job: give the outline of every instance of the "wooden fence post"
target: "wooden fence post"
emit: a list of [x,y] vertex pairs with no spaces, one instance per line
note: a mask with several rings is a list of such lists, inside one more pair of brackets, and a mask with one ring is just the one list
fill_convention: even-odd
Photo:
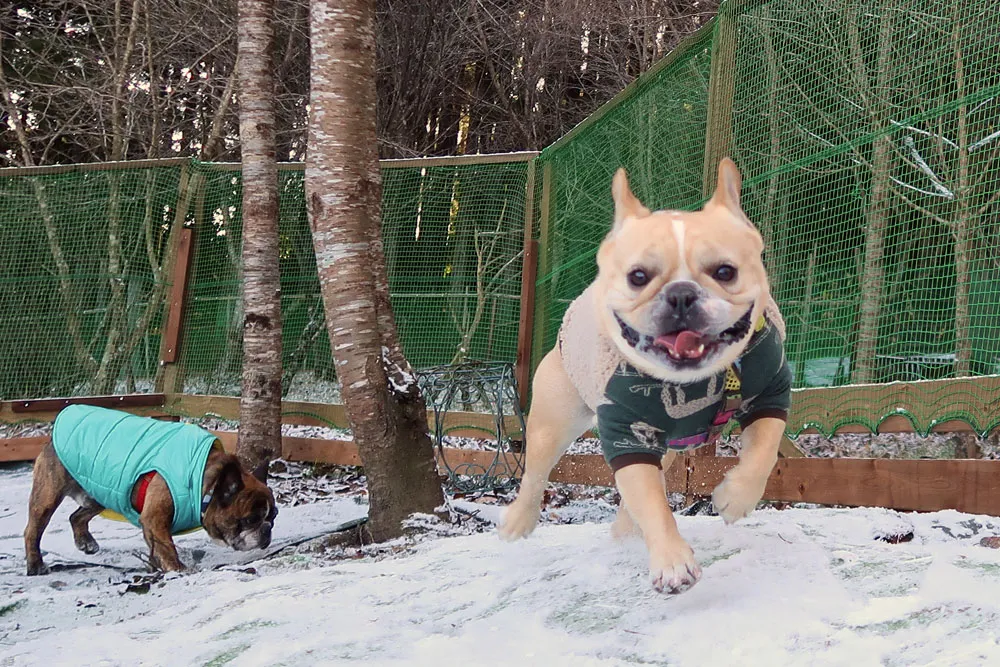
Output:
[[164,275],[169,276],[171,283],[165,306],[160,349],[160,366],[156,380],[156,392],[175,393],[182,389],[182,370],[179,362],[184,309],[188,280],[193,254],[194,230],[184,225],[195,190],[201,190],[204,180],[200,174],[190,175],[186,164],[182,169],[178,190],[177,206],[168,241],[167,256],[164,262]]
[[[538,223],[539,227],[539,237],[537,243],[537,274],[544,278],[549,270],[549,237],[551,220],[553,171],[551,162],[547,161],[543,164],[542,175],[542,188]],[[548,315],[548,307],[552,299],[552,294],[543,292],[541,299],[535,294],[535,312],[532,335],[530,361],[530,369],[534,369],[547,351],[544,347]]]
[[[728,7],[724,7],[716,18],[711,54],[711,68],[707,104],[706,133],[703,168],[703,196],[710,197],[716,185],[718,161],[730,153],[732,139],[732,123],[733,69],[736,41],[735,24]],[[689,457],[715,456],[718,448],[713,445],[701,447],[689,453],[677,465],[686,465],[689,477],[693,464]],[[685,484],[685,501],[688,505],[698,499],[689,484]]]
[[517,342],[517,352],[515,372],[519,395],[519,400],[522,411],[527,408],[530,390],[533,330],[535,301],[535,284],[537,277],[537,258],[538,244],[533,237],[534,213],[535,159],[527,163],[526,194],[524,221],[523,252],[519,326]]
[[732,148],[733,118],[734,67],[737,42],[736,27],[733,15],[735,8],[731,6],[724,6],[715,19],[715,30],[711,53],[711,66],[707,104],[706,133],[703,172],[703,196],[710,197],[716,184],[718,162],[723,157],[729,156]]

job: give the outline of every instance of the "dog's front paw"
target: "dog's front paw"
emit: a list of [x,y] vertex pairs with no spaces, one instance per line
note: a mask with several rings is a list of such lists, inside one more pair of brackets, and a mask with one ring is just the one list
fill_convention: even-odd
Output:
[[50,568],[40,560],[36,562],[28,562],[26,572],[27,576],[40,576],[49,574]]
[[652,586],[656,591],[671,594],[681,593],[693,587],[701,577],[702,571],[695,559],[693,551],[689,545],[680,538],[665,548],[650,552],[650,575]]
[[503,511],[498,529],[498,533],[501,539],[509,542],[526,537],[532,533],[537,526],[540,516],[540,502],[534,502],[530,499],[518,497],[514,502]]
[[766,481],[744,471],[738,465],[727,473],[722,483],[713,490],[712,499],[716,512],[723,518],[726,524],[731,524],[749,515],[756,507],[764,492]]

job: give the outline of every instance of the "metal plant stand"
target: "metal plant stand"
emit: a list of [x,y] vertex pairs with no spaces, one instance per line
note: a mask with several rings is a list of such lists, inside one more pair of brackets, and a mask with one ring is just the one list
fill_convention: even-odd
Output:
[[[447,471],[449,491],[465,494],[500,493],[515,489],[524,467],[524,416],[520,408],[513,365],[508,363],[467,362],[428,368],[417,372],[418,382],[427,404],[434,416],[432,431],[440,459]],[[494,452],[489,464],[453,460],[449,461],[446,448],[452,449],[476,449]],[[457,413],[477,413],[485,419],[473,424],[463,424]]]

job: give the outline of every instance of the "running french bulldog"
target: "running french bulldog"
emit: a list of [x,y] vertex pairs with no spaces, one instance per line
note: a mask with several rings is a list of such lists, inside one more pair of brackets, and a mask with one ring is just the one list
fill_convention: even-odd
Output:
[[662,472],[679,452],[715,442],[729,419],[738,419],[742,431],[740,460],[713,492],[713,505],[727,524],[747,516],[757,505],[776,460],[790,405],[791,375],[783,351],[784,323],[771,295],[762,257],[763,239],[740,207],[741,177],[735,164],[728,157],[719,162],[717,191],[700,212],[650,211],[632,193],[623,168],[613,176],[614,224],[597,252],[598,277],[567,309],[556,346],[541,360],[535,375],[526,436],[527,464],[517,499],[505,510],[498,532],[505,541],[525,537],[535,529],[549,473],[570,444],[596,422],[604,455],[613,471],[622,501],[612,532],[617,537],[641,533],[648,550],[651,581],[657,591],[675,593],[691,588],[702,575],[692,550],[680,534],[666,499]]

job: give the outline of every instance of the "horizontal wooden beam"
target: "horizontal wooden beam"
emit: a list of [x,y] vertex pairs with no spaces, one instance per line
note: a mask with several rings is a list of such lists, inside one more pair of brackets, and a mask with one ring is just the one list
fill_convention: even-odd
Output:
[[[768,500],[854,506],[873,506],[916,511],[932,511],[951,509],[976,514],[1000,515],[1000,461],[982,460],[922,460],[823,458],[790,458],[779,460],[769,479],[764,496]],[[687,458],[689,487],[693,494],[708,495],[738,461],[735,457]]]
[[50,438],[46,436],[37,436],[35,437],[25,437],[4,439],[0,440],[0,462],[12,462],[33,461]]
[[[535,151],[522,151],[518,152],[460,155],[450,156],[426,157],[378,160],[381,169],[394,168],[412,168],[443,167],[470,165],[526,162],[536,158],[539,153]],[[241,171],[241,163],[217,163],[201,163],[203,167],[215,171]],[[278,171],[305,171],[305,162],[278,162],[277,167]]]
[[[1000,460],[935,460],[788,458],[779,460],[769,479],[763,498],[769,500],[851,506],[875,506],[911,511],[934,511],[950,509],[976,514],[1000,515]],[[734,457],[679,457],[666,474],[667,491],[708,496],[738,460]],[[286,460],[344,465],[361,465],[356,445],[349,441],[286,437],[282,441],[283,456]],[[565,455],[549,477],[554,482],[602,486],[613,486],[613,474],[600,455]],[[44,437],[0,439],[0,462],[33,460],[48,439]],[[492,451],[448,449],[443,454],[450,464],[469,463],[487,466],[494,460]],[[234,452],[236,444],[236,432],[215,432],[226,449]]]
[[0,168],[0,176],[5,177],[32,176],[64,173],[68,173],[133,169],[152,168],[190,164],[191,159],[186,157],[179,157],[175,158],[166,158],[107,162],[19,167],[10,167]]
[[[225,396],[168,394],[166,408],[175,413],[194,418],[213,416],[237,422],[239,418],[239,398]],[[330,427],[349,429],[347,414],[343,405],[286,400],[282,402],[282,420],[283,424]],[[448,436],[487,439],[495,437],[496,419],[494,415],[480,413],[450,412],[445,416],[444,429]],[[504,419],[505,433],[516,438],[521,435],[521,423],[516,417],[509,416]],[[433,412],[428,412],[428,422],[433,428],[434,418]]]
[[13,413],[57,412],[70,405],[76,404],[111,408],[158,407],[165,405],[166,399],[165,394],[133,394],[123,395],[76,397],[10,401],[10,408]]

